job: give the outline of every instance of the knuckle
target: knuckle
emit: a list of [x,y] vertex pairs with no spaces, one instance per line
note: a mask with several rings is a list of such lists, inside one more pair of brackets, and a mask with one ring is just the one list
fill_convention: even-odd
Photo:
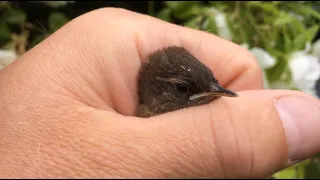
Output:
[[136,17],[137,13],[121,8],[107,7],[105,8],[101,8],[91,11],[79,16],[72,20],[69,24],[79,29],[80,26],[82,29],[94,31],[102,30],[106,30],[106,28],[101,28],[102,26],[107,28],[108,29],[112,28],[123,29],[122,26],[128,22],[132,22],[132,19]]
[[105,7],[107,8],[102,8],[94,10],[83,15],[84,16],[92,21],[101,20],[102,20],[103,23],[108,23],[108,21],[116,20],[117,21],[120,19],[124,19],[123,17],[125,17],[125,19],[130,19],[135,18],[133,17],[137,16],[137,13],[127,10],[128,9],[109,7]]
[[114,17],[126,15],[126,16],[130,15],[134,15],[135,13],[126,9],[113,7],[106,7],[102,8],[99,8],[84,14],[81,16],[88,18],[93,18],[93,20],[100,17],[109,17],[114,18]]
[[244,52],[244,57],[247,57],[248,58],[247,65],[247,69],[253,74],[250,74],[254,76],[262,79],[262,70],[257,60],[250,51],[246,50]]
[[83,15],[86,16],[91,19],[94,20],[98,19],[102,19],[107,18],[111,20],[112,19],[117,19],[124,16],[127,17],[131,17],[135,15],[135,13],[126,9],[120,8],[110,7],[106,7],[104,8],[100,8],[87,13]]
[[263,71],[259,64],[257,60],[249,50],[242,48],[244,49],[240,55],[240,59],[246,59],[244,62],[243,67],[243,71],[242,73],[243,75],[246,79],[245,88],[248,89],[257,89],[263,88]]

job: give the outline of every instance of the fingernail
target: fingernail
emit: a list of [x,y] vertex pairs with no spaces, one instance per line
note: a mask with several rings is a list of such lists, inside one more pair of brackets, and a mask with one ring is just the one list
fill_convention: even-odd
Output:
[[315,154],[320,151],[320,107],[319,103],[309,99],[301,97],[282,97],[276,101],[276,108],[279,115],[280,116],[285,133],[288,146],[288,163],[291,165],[304,160]]

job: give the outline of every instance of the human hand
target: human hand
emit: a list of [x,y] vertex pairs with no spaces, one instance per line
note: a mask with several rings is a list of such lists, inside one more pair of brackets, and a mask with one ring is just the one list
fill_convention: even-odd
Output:
[[[0,71],[0,160],[0,174],[2,178],[154,178],[195,178],[199,177],[222,178],[263,178],[291,165],[288,161],[302,160],[320,151],[320,117],[320,106],[317,100],[301,92],[282,90],[262,90],[262,76],[260,68],[249,52],[237,45],[209,34],[171,24],[143,15],[120,9],[107,8],[94,11],[77,18],[66,25],[37,46],[26,53],[15,62]],[[136,82],[139,68],[149,53],[169,45],[183,46],[209,67],[223,86],[239,94],[238,98],[221,98],[209,104],[179,110],[146,119],[133,116],[137,105],[137,91]]]

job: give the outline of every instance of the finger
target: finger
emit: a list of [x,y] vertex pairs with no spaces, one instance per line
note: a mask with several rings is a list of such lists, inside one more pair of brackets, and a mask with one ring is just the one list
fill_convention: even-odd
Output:
[[135,142],[134,146],[125,138],[119,140],[129,149],[122,154],[127,154],[126,160],[129,164],[135,162],[135,166],[151,173],[151,177],[200,177],[233,178],[265,178],[280,170],[315,154],[320,151],[320,135],[319,131],[320,125],[320,102],[302,93],[293,91],[253,91],[241,92],[239,98],[235,99],[222,98],[210,104],[199,107],[184,109],[154,117],[136,124],[134,129],[127,126],[120,127],[127,130],[122,135],[130,138],[130,142]]
[[[246,49],[234,43],[209,33],[173,24],[152,17],[134,13],[136,20],[135,24],[140,27],[138,35],[140,54],[142,59],[145,60],[149,53],[153,52],[161,48],[173,45],[183,46],[187,49],[201,61],[207,65],[211,69],[222,85],[236,91],[240,90],[259,89],[263,88],[262,73],[261,69],[253,55]],[[128,15],[127,18],[130,19],[128,11]]]

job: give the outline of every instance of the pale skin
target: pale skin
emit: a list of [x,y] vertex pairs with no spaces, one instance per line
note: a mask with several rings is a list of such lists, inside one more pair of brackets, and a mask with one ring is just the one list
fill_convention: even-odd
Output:
[[[86,14],[75,19],[60,29],[34,48],[28,51],[16,61],[0,71],[0,178],[167,178],[195,178],[199,177],[222,178],[264,178],[289,166],[288,159],[288,147],[283,127],[274,105],[274,100],[284,96],[299,96],[318,104],[318,100],[301,92],[281,90],[263,90],[262,73],[255,59],[248,51],[237,45],[211,34],[175,25],[147,16],[121,9],[103,8]],[[149,53],[169,45],[183,46],[209,67],[223,86],[239,94],[238,98],[221,98],[209,104],[175,111],[146,119],[133,116],[137,105],[136,81],[138,70]],[[304,159],[320,151],[320,146],[305,149],[298,153]],[[314,131],[315,135],[303,136],[312,139],[320,137],[319,132]],[[318,124],[313,124],[314,128],[320,128]]]

